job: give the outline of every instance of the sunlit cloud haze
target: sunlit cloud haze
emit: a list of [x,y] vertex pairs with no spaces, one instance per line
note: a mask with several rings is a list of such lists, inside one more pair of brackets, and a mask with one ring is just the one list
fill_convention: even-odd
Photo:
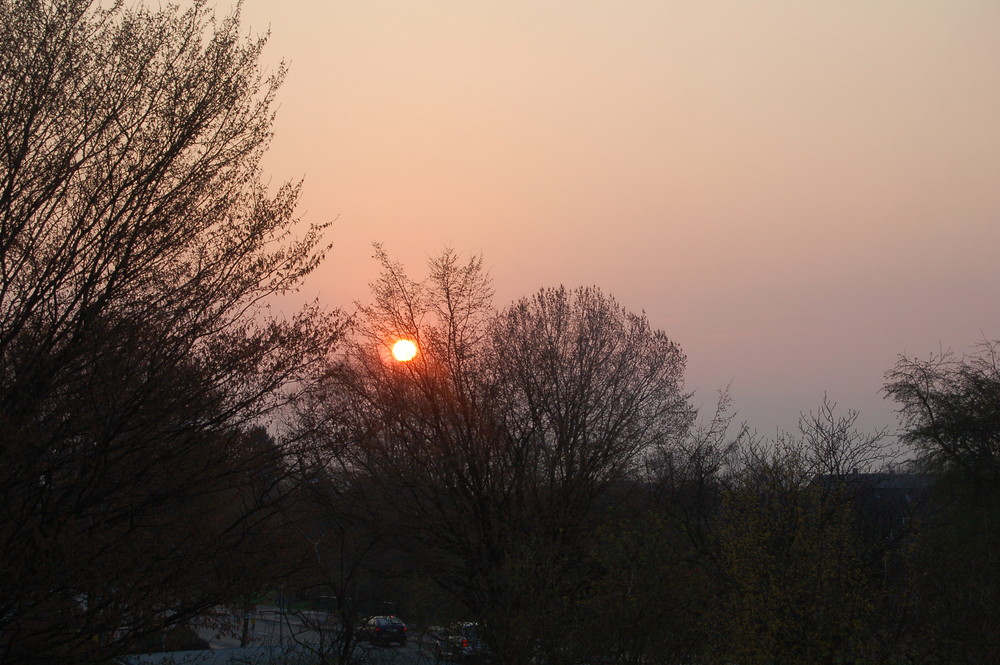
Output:
[[981,338],[999,336],[1000,227],[1000,2],[841,1],[571,1],[245,0],[242,24],[253,33],[272,30],[264,61],[273,69],[283,57],[290,66],[266,169],[274,181],[306,177],[300,215],[310,221],[335,220],[330,258],[298,295],[343,308],[365,298],[376,271],[370,243],[379,241],[415,273],[444,246],[483,253],[493,275],[500,305],[543,286],[596,284],[676,338],[689,356],[687,384],[704,403],[729,383],[738,413],[763,433],[794,426],[799,412],[815,407],[826,393],[842,407],[860,409],[864,427],[896,426],[891,405],[881,398],[882,375],[902,352],[922,357],[943,347],[966,351]]

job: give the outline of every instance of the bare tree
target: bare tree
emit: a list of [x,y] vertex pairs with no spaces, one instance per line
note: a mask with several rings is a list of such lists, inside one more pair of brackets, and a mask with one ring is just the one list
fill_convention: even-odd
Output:
[[[487,637],[510,663],[526,660],[535,652],[573,593],[586,587],[588,566],[584,553],[590,527],[613,496],[612,488],[638,469],[653,447],[684,433],[693,414],[681,385],[685,359],[677,346],[641,316],[629,313],[596,288],[544,290],[497,313],[491,303],[492,288],[478,256],[464,262],[450,249],[432,260],[427,281],[415,282],[379,249],[383,273],[373,286],[374,304],[362,308],[355,339],[343,366],[331,376],[337,387],[325,408],[340,416],[329,438],[330,449],[343,457],[343,468],[368,489],[370,505],[377,506],[380,523],[410,555],[410,561],[462,603],[472,617],[483,622]],[[414,340],[420,352],[409,362],[393,361],[388,348],[401,336]]]
[[804,449],[809,472],[843,479],[851,474],[868,473],[881,470],[898,456],[898,447],[887,443],[888,428],[880,428],[870,432],[862,432],[857,429],[858,411],[848,410],[844,416],[837,413],[837,404],[825,397],[817,410],[802,414],[799,423],[799,438]]
[[268,297],[292,288],[322,259],[321,227],[310,227],[298,240],[290,236],[299,185],[285,184],[273,196],[261,182],[258,163],[269,142],[274,97],[285,70],[263,74],[257,63],[264,39],[246,41],[239,34],[238,15],[218,21],[201,1],[184,11],[171,7],[155,11],[79,0],[1,0],[0,7],[0,507],[0,658],[72,661],[108,658],[134,639],[187,619],[245,588],[244,566],[257,561],[271,501],[280,489],[274,448],[255,446],[246,432],[295,395],[337,335],[337,320],[313,307],[288,320],[269,318],[261,307]]

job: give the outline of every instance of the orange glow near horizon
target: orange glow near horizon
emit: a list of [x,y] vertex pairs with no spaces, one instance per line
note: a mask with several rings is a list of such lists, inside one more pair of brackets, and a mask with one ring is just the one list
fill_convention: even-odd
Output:
[[396,341],[392,347],[392,355],[397,361],[404,362],[412,360],[417,355],[417,348],[416,343],[408,339],[401,339]]

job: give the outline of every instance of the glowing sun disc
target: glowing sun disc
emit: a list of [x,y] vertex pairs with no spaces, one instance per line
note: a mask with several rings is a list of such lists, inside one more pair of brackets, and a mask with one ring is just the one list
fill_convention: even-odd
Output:
[[406,339],[400,339],[394,343],[392,350],[392,354],[395,359],[401,362],[405,362],[414,358],[417,353],[417,346],[413,341]]

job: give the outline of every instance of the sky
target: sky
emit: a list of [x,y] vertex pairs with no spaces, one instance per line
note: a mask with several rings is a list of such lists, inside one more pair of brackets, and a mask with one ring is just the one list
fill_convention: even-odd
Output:
[[333,221],[330,255],[296,297],[350,310],[377,274],[371,243],[379,242],[419,277],[428,258],[446,247],[481,254],[493,277],[499,306],[546,286],[597,285],[679,342],[688,356],[686,386],[709,412],[718,391],[729,386],[737,417],[764,435],[795,428],[799,413],[815,408],[827,395],[841,410],[858,409],[861,429],[896,428],[894,408],[879,392],[899,353],[921,358],[945,348],[968,353],[980,340],[1000,337],[1000,260],[1000,4],[993,0],[755,0],[503,0],[244,0],[241,23],[250,34],[271,30],[262,65],[272,71],[283,59],[291,69],[280,93],[275,135],[263,169],[272,182],[305,178],[299,214],[307,222]]

